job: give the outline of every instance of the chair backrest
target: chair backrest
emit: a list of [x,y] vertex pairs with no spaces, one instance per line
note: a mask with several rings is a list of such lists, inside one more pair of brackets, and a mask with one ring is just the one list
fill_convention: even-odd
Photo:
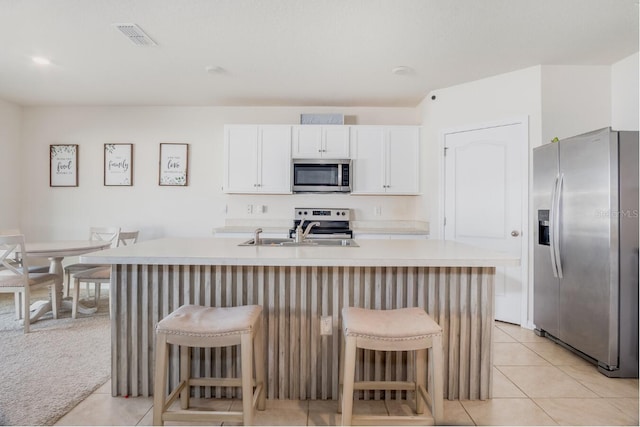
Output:
[[112,249],[118,245],[118,237],[120,233],[120,227],[90,227],[90,236],[89,240],[94,241],[100,241],[111,242]]
[[0,235],[16,235],[21,234],[19,229],[0,229]]
[[28,268],[26,258],[25,256],[23,260],[22,268],[19,268],[12,256],[18,253],[22,253],[24,250],[24,235],[18,234],[13,235],[1,234],[0,237],[0,265],[3,269],[3,275],[6,279],[7,275],[17,276],[22,278],[23,284],[26,288],[28,285]]
[[[11,260],[14,264],[21,265],[22,262],[20,253],[14,253],[13,254],[9,254],[6,258],[7,260]],[[20,235],[21,233],[19,229],[0,229],[0,235]],[[0,266],[0,270],[4,269],[4,268],[1,264]]]
[[119,234],[118,241],[118,246],[124,246],[131,245],[137,243],[138,236],[140,231],[122,232],[122,230]]

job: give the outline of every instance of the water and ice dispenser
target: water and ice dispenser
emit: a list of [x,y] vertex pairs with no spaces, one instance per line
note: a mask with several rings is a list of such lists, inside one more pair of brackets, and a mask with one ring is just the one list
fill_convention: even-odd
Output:
[[538,244],[548,246],[550,245],[549,222],[549,210],[538,210]]

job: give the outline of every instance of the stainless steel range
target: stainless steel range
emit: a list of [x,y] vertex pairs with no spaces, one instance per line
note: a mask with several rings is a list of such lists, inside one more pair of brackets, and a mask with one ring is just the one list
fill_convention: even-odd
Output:
[[350,209],[318,208],[295,208],[293,228],[289,230],[289,237],[294,238],[296,234],[296,229],[302,222],[302,228],[306,229],[310,224],[315,223],[311,228],[305,238],[348,239],[352,238],[353,233],[350,227]]

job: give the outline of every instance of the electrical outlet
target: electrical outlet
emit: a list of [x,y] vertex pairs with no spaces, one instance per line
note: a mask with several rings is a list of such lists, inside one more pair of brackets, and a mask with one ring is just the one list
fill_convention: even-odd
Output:
[[323,316],[322,318],[321,316],[320,330],[320,334],[323,335],[332,335],[332,317],[330,316]]
[[262,214],[265,213],[266,209],[266,206],[264,205],[257,205],[255,206],[256,210],[256,213]]
[[246,208],[247,215],[248,214],[252,214],[253,212],[253,205],[249,204],[248,204]]
[[380,206],[376,206],[375,208],[374,206],[374,212],[375,216],[380,216],[381,214],[381,208]]

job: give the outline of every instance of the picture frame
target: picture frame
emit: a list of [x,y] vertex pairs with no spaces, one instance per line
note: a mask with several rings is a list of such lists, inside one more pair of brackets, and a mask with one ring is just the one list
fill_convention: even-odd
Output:
[[78,151],[79,146],[76,144],[50,144],[50,187],[78,187]]
[[104,143],[104,186],[133,186],[132,176],[133,164],[133,144],[127,143]]
[[104,185],[108,187],[111,186],[133,186],[133,144],[112,143],[114,144],[104,144]]
[[159,186],[188,186],[188,144],[184,143],[160,143],[159,170]]

